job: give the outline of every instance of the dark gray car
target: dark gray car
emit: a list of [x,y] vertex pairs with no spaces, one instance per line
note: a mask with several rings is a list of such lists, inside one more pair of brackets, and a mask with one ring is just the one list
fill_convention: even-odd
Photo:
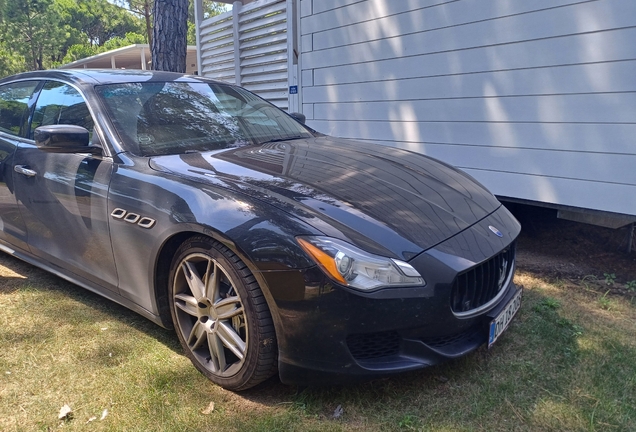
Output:
[[461,171],[431,158],[407,151],[324,136],[242,88],[200,78],[160,72],[74,70],[27,73],[0,80],[0,249],[126,306],[165,327],[174,327],[187,355],[201,372],[223,387],[242,391],[278,373],[284,383],[331,383],[421,368],[463,355],[485,343],[494,344],[520,306],[521,290],[512,283],[518,222],[483,186]]

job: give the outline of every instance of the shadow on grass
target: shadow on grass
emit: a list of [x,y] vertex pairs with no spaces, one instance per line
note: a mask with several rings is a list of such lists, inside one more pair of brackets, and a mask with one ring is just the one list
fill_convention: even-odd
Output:
[[40,309],[41,313],[50,314],[50,319],[56,321],[63,320],[65,316],[73,319],[75,324],[79,320],[86,325],[92,325],[106,317],[124,323],[150,336],[175,352],[183,353],[177,338],[172,330],[166,330],[131,310],[92,292],[36,267],[8,255],[0,254],[0,265],[18,276],[3,277],[0,286],[0,295],[9,294],[21,290],[27,290],[39,292],[55,291],[61,293],[69,299],[83,304],[89,308],[87,313],[78,313],[71,303],[60,303],[55,309],[47,308]]

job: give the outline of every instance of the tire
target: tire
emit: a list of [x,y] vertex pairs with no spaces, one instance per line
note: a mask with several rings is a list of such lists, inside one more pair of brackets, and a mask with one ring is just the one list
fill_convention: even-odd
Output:
[[277,358],[277,348],[275,331],[271,315],[262,292],[255,278],[245,264],[225,246],[205,236],[195,236],[186,241],[176,252],[171,266],[169,282],[171,314],[175,329],[187,356],[198,370],[215,383],[228,390],[237,391],[248,389],[271,377],[276,372]]

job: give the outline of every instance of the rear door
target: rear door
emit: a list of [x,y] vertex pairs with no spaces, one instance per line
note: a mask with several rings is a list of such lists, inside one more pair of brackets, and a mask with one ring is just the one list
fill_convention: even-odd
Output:
[[32,140],[35,127],[58,124],[79,125],[94,133],[95,123],[85,100],[78,90],[71,85],[55,81],[47,81],[40,92],[35,105],[28,135],[30,141],[19,143],[14,159],[14,180],[18,205],[26,225],[29,246],[32,253],[54,265],[66,269],[87,280],[113,291],[117,291],[117,277],[109,233],[109,218],[107,208],[108,189],[114,165],[110,158],[85,154],[48,153],[37,148]]
[[4,247],[6,252],[13,252],[14,248],[28,250],[25,224],[18,210],[13,181],[13,160],[16,149],[20,143],[24,143],[27,132],[29,104],[33,94],[40,82],[35,80],[21,81],[0,86],[0,248]]

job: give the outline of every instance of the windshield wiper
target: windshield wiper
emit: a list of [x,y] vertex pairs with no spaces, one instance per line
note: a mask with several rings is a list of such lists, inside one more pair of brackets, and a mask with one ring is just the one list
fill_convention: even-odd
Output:
[[292,136],[294,137],[282,138],[276,138],[268,140],[263,141],[258,143],[258,145],[262,145],[262,144],[279,142],[286,141],[290,141],[294,140],[303,139],[307,137],[299,136]]

